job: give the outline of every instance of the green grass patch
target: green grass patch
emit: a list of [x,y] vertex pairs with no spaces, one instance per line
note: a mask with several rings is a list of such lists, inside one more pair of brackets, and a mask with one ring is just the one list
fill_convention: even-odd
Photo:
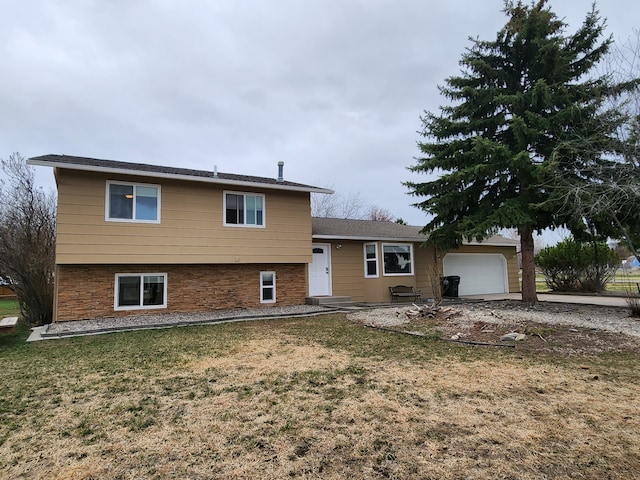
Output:
[[0,318],[12,316],[19,316],[20,311],[19,306],[17,300],[13,299],[0,299]]

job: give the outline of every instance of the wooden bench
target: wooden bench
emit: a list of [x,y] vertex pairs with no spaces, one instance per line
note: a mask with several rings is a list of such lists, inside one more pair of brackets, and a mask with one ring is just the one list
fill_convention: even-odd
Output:
[[421,301],[421,292],[416,290],[413,286],[398,285],[396,286],[390,286],[389,288],[391,295],[392,303],[397,302],[404,298],[408,299],[412,299],[414,301]]
[[0,322],[0,333],[11,333],[15,332],[18,319],[18,317],[4,317]]

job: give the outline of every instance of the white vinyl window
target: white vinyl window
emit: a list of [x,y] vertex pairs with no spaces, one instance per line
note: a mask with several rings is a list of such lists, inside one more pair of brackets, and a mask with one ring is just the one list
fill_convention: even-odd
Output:
[[160,223],[160,185],[141,184],[121,182],[107,181],[106,187],[105,218],[108,221],[152,223]]
[[383,272],[385,276],[392,276],[413,275],[413,249],[411,244],[383,244],[382,246],[384,271]]
[[145,273],[125,273],[123,274],[116,274],[115,283],[115,297],[114,306],[115,310],[128,310],[143,309],[166,308],[167,304],[167,273],[153,273],[149,274]]
[[260,272],[260,303],[276,303],[276,279],[275,272]]
[[256,194],[236,192],[224,192],[224,226],[231,226],[265,227],[265,196],[262,194]]
[[375,278],[379,277],[378,268],[378,243],[364,243],[364,276],[367,278]]

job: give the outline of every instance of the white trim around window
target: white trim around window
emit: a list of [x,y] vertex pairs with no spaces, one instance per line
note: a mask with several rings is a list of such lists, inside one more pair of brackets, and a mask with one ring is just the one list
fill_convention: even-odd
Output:
[[372,243],[364,243],[363,247],[364,261],[364,278],[379,278],[378,246],[377,242]]
[[409,243],[382,243],[382,252],[383,274],[385,276],[414,276],[414,264],[413,245]]
[[167,307],[167,273],[120,273],[115,275],[114,302],[114,310],[125,310],[158,309]]
[[143,223],[160,223],[161,219],[161,189],[160,185],[154,184],[147,184],[107,180],[105,191],[105,221],[116,222]]
[[223,191],[223,226],[257,228],[265,228],[266,222],[266,203],[264,194],[248,192],[227,191]]
[[273,271],[266,272],[260,272],[260,303],[276,303],[276,273]]

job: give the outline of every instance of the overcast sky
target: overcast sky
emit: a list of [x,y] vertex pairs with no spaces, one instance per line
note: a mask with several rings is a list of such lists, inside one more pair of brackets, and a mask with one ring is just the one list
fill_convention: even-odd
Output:
[[[419,153],[416,144],[422,111],[435,111],[443,101],[436,87],[459,70],[458,62],[471,36],[491,41],[506,21],[502,0],[72,0],[0,0],[0,158],[17,151],[26,157],[54,153],[209,170],[272,177],[277,176],[277,161],[285,161],[285,179],[331,188],[345,195],[359,193],[364,202],[384,208],[412,224],[425,224],[425,215],[414,207],[401,181],[427,179],[405,170]],[[627,40],[640,25],[640,4],[626,0],[601,0],[597,6],[615,40]],[[569,24],[568,34],[578,28],[591,6],[591,0],[551,0],[552,9]],[[48,188],[55,188],[50,168],[37,167],[38,181]]]

